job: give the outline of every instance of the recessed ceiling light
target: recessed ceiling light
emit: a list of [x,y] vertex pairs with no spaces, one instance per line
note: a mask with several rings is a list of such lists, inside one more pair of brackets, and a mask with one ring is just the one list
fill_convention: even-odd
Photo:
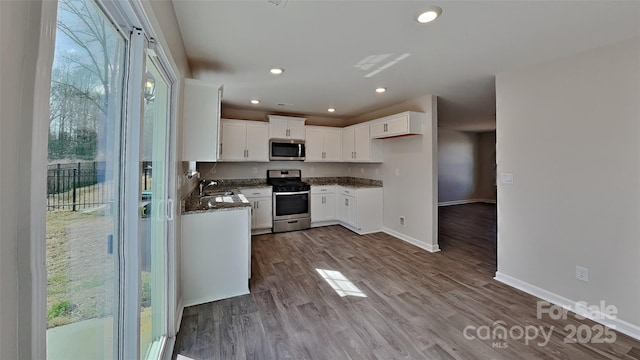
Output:
[[384,93],[386,90],[386,88],[382,87],[378,87],[380,88],[376,88],[375,91],[378,93]]
[[271,68],[270,70],[271,74],[278,75],[283,73],[284,71],[284,69],[282,68]]
[[435,6],[433,6],[426,9],[420,14],[417,16],[416,20],[421,23],[428,23],[433,21],[440,16],[442,12],[442,8]]
[[250,104],[259,104],[260,102],[260,101],[256,99],[252,99],[250,102],[252,103]]
[[332,112],[331,113],[336,111],[336,109],[334,108],[330,108],[329,107],[328,112]]

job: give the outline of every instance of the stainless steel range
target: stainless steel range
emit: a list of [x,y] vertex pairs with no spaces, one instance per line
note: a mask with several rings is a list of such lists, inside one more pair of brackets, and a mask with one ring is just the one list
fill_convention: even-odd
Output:
[[267,175],[267,183],[271,185],[273,189],[273,233],[306,229],[310,228],[311,219],[310,216],[310,185],[301,181],[301,170],[268,170]]

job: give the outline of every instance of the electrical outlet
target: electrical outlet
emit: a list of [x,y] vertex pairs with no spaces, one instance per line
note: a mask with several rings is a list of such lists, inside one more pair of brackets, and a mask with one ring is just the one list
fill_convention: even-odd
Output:
[[311,173],[315,173],[315,168],[313,167],[311,167],[310,170]]
[[182,187],[183,174],[179,174],[177,178],[177,187],[180,188]]
[[399,219],[400,226],[405,226],[405,218],[404,216],[400,216]]
[[586,282],[590,281],[589,280],[589,269],[581,266],[576,266],[576,279]]
[[257,167],[253,167],[253,173],[256,174],[258,173],[258,171]]
[[364,174],[364,168],[361,168],[360,172],[363,174]]
[[375,170],[376,175],[380,174],[379,173],[379,169],[377,167]]
[[348,172],[351,173],[351,167],[348,167]]

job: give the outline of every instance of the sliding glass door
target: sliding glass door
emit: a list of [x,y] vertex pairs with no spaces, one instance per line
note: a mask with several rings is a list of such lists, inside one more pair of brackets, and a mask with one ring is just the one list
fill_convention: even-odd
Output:
[[[93,0],[58,0],[56,39],[50,97],[48,156],[46,244],[47,290],[47,359],[134,359],[158,359],[167,334],[169,306],[169,246],[172,234],[168,230],[173,208],[170,198],[171,143],[169,133],[173,100],[172,83],[161,58],[145,55],[148,37],[133,20],[140,12],[125,10],[133,4],[126,2],[97,3]],[[118,20],[108,16],[109,6],[117,6]],[[140,259],[134,265],[125,259]]]
[[173,206],[168,200],[168,138],[170,86],[163,69],[153,57],[147,56],[146,67],[144,117],[141,142],[142,146],[140,164],[141,200],[142,208],[141,215],[142,233],[141,231],[142,265],[140,270],[141,288],[140,325],[140,341],[141,359],[154,359],[158,357],[166,327],[167,303],[167,223]]

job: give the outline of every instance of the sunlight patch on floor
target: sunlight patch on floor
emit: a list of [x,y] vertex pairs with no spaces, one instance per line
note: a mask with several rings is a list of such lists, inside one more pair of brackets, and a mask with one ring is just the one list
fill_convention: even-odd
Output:
[[337,271],[321,269],[315,269],[322,277],[336,292],[336,293],[342,297],[346,296],[367,297],[367,296],[341,273],[342,272]]

